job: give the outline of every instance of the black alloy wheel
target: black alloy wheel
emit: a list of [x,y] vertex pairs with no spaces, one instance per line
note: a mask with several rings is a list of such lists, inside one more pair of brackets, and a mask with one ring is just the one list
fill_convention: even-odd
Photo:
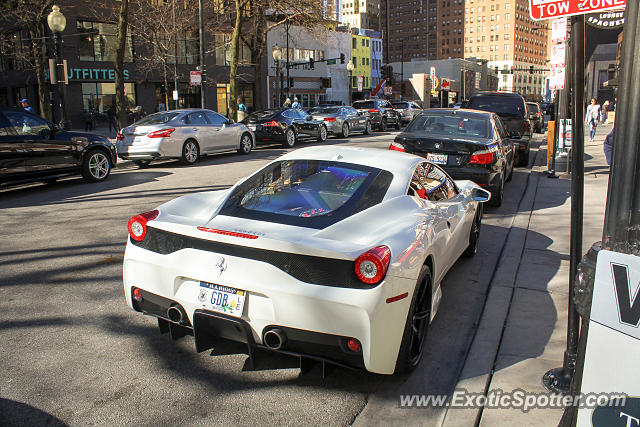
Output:
[[109,176],[111,168],[111,162],[108,156],[104,150],[97,148],[95,148],[88,151],[83,158],[82,169],[82,175],[84,179],[90,182],[99,182],[104,180]]
[[504,176],[503,174],[500,178],[500,183],[499,187],[495,188],[495,186],[491,191],[491,198],[489,202],[493,207],[497,207],[501,206],[503,198],[505,179],[504,181]]
[[296,141],[296,134],[294,129],[290,127],[286,130],[285,135],[285,140],[283,144],[284,148],[291,148],[295,145]]
[[479,238],[480,233],[483,204],[478,202],[478,207],[472,224],[469,236],[469,245],[463,253],[462,256],[467,258],[472,257],[476,254],[477,250],[477,246]]

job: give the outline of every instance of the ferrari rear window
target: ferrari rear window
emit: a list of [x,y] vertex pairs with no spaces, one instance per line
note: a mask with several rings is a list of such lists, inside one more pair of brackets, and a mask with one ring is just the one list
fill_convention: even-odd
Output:
[[[236,188],[221,210],[220,214],[315,228],[323,228],[359,211],[378,203],[382,200],[391,181],[392,176],[389,172],[365,166],[331,161],[307,160],[292,160],[273,163],[251,177]],[[370,185],[380,177],[384,177],[383,184]]]

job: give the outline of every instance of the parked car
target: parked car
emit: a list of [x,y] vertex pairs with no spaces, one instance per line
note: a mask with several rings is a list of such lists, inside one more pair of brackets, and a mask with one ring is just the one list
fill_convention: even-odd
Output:
[[365,134],[370,134],[372,129],[371,120],[352,107],[348,106],[333,106],[329,107],[314,107],[308,113],[316,120],[323,121],[327,127],[329,134],[346,138],[353,132],[361,132]]
[[323,143],[327,138],[328,132],[328,128],[323,120],[315,120],[313,117],[302,110],[296,109],[286,108],[284,109],[273,109],[265,110],[253,113],[243,120],[243,123],[247,125],[254,133],[258,142],[281,142],[285,148],[293,147],[299,140],[313,138]]
[[255,143],[255,138],[252,132],[243,124],[234,122],[214,111],[203,109],[180,109],[156,113],[143,118],[132,125],[122,129],[117,136],[118,157],[131,160],[140,167],[146,166],[153,160],[171,158],[178,158],[186,165],[194,164],[202,155],[206,155],[235,150],[242,154],[249,154]]
[[37,115],[24,110],[0,107],[0,186],[37,181],[52,182],[61,177],[80,174],[89,182],[96,182],[106,180],[117,161],[116,147],[105,137],[88,133],[64,131]]
[[125,304],[137,312],[157,317],[160,332],[170,332],[173,338],[193,335],[197,352],[204,351],[225,340],[243,343],[252,363],[262,355],[257,349],[299,356],[302,367],[312,360],[360,368],[379,374],[399,374],[415,369],[422,359],[427,330],[438,309],[441,279],[460,256],[471,256],[477,251],[483,204],[491,195],[470,181],[453,181],[442,169],[420,157],[403,153],[384,156],[379,149],[355,147],[319,146],[292,151],[271,162],[230,189],[185,195],[130,219],[123,268]]
[[502,121],[507,134],[513,139],[519,139],[517,149],[516,164],[519,166],[527,166],[529,157],[531,137],[532,135],[532,125],[528,116],[524,98],[519,94],[503,92],[476,92],[469,100],[467,108],[487,111],[495,113],[499,115]]
[[418,114],[422,112],[422,108],[414,101],[390,101],[394,109],[400,113],[401,121],[402,125],[408,123]]
[[397,111],[393,109],[393,105],[388,100],[374,99],[354,101],[352,107],[361,112],[371,121],[372,125],[380,131],[384,131],[387,127],[391,125],[400,130],[401,122],[400,114]]
[[469,179],[490,190],[492,195],[490,204],[500,206],[502,202],[505,182],[512,178],[515,156],[514,141],[510,139],[499,117],[494,113],[462,109],[429,109],[418,115],[403,132],[398,135],[390,146],[390,150],[403,151],[424,157],[429,161],[442,167],[453,179],[460,180]]
[[539,133],[544,133],[544,117],[538,104],[533,102],[527,102],[526,104],[528,109],[529,119],[531,120],[534,132]]

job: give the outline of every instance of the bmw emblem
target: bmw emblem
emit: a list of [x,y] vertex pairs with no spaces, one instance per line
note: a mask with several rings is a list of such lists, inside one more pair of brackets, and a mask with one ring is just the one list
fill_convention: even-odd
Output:
[[440,149],[440,143],[436,143],[434,146],[435,149]]
[[217,269],[220,276],[227,268],[227,264],[226,261],[224,257],[220,257],[219,261],[218,261],[215,266]]

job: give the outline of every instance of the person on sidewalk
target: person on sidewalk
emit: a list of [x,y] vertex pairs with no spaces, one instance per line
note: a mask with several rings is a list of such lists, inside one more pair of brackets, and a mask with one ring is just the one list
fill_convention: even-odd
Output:
[[34,113],[34,112],[33,108],[29,105],[28,99],[25,98],[25,99],[20,100],[20,103],[23,109],[32,113]]
[[291,102],[290,98],[286,98],[285,102],[283,103],[283,107],[286,108],[290,108],[291,106]]
[[607,119],[607,115],[610,103],[609,104],[609,100],[607,100],[603,103],[601,113],[601,122],[603,125],[606,124]]
[[93,109],[89,107],[89,110],[84,110],[83,115],[83,116],[85,123],[85,132],[91,131],[93,128]]
[[238,109],[237,110],[237,121],[240,122],[246,118],[247,114],[247,108],[243,101],[242,97],[238,97],[237,100]]
[[115,109],[113,105],[110,105],[106,111],[107,119],[109,127],[109,132],[113,131],[112,130],[117,132],[118,128],[116,120],[116,113]]
[[302,107],[297,97],[294,97],[294,101],[292,105],[291,103],[291,108],[294,109],[302,109]]
[[585,124],[588,124],[590,132],[589,134],[590,138],[590,142],[593,142],[595,135],[598,122],[600,118],[600,106],[597,102],[595,98],[591,98],[591,104],[587,108],[585,116]]
[[604,141],[603,145],[603,149],[608,166],[611,166],[611,162],[613,146],[614,138],[614,128],[612,128],[611,132],[608,134]]

